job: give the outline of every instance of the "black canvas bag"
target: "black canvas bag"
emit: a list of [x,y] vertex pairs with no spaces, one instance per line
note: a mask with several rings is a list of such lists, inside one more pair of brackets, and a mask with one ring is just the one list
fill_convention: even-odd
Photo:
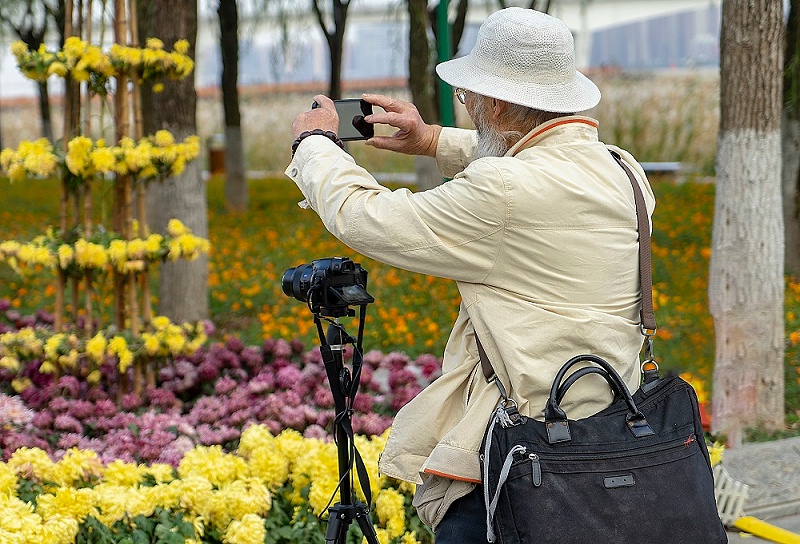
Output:
[[[692,543],[715,544],[728,542],[717,512],[712,471],[700,421],[697,399],[693,387],[675,375],[663,379],[653,376],[632,396],[614,368],[599,357],[589,355],[574,357],[564,365],[553,383],[543,422],[521,416],[513,404],[498,408],[489,425],[482,449],[483,484],[487,510],[487,537],[490,542],[538,544],[553,543],[565,544]],[[611,406],[592,417],[571,421],[558,405],[570,384],[589,373],[599,374],[607,380],[617,396]],[[588,362],[601,366],[584,367],[565,379],[568,370]]]
[[[566,362],[555,377],[545,409],[545,422],[521,416],[497,376],[476,334],[477,345],[484,377],[498,385],[503,401],[491,417],[481,448],[482,481],[487,515],[487,541],[505,544],[702,544],[727,543],[727,535],[717,513],[712,472],[700,418],[697,397],[691,386],[677,376],[660,377],[651,348],[656,329],[652,297],[650,238],[644,199],[635,177],[616,152],[610,152],[629,177],[634,193],[639,235],[639,269],[642,292],[641,331],[645,338],[645,359],[642,365],[643,385],[632,395],[612,365],[595,355],[579,355]],[[590,373],[604,377],[616,396],[608,408],[586,419],[570,420],[559,404],[572,384]]]

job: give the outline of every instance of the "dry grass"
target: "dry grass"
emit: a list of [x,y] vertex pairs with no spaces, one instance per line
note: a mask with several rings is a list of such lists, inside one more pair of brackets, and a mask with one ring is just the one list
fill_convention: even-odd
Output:
[[[591,76],[603,93],[602,103],[588,114],[600,120],[601,139],[628,149],[641,161],[682,161],[704,173],[713,173],[719,112],[719,80],[717,72],[668,72],[657,74],[599,74]],[[309,108],[314,92],[295,93],[263,92],[245,88],[241,102],[247,169],[273,172],[283,170],[290,160],[291,122],[296,114]],[[4,101],[0,121],[4,147],[16,146],[20,140],[38,138],[40,126],[36,100]],[[360,163],[372,171],[413,171],[413,160],[374,150],[359,143],[350,144],[350,151]],[[222,107],[217,93],[201,93],[198,105],[197,123],[199,136],[204,137],[225,131]],[[407,99],[408,91],[403,88],[364,88],[347,92],[353,97],[363,91],[383,92]],[[56,134],[60,134],[61,106],[54,100],[53,117]],[[465,127],[469,122],[460,104],[457,110],[458,122]]]

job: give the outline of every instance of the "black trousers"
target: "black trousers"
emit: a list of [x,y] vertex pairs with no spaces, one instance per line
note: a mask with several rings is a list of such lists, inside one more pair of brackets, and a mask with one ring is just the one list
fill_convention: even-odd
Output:
[[482,544],[487,542],[486,518],[487,514],[485,506],[482,486],[478,485],[475,489],[463,497],[455,501],[448,509],[444,517],[438,526],[435,533],[435,544]]

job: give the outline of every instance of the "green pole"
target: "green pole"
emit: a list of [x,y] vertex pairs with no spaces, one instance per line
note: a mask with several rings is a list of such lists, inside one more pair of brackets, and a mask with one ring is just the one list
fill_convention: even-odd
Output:
[[[448,19],[448,10],[449,0],[440,0],[437,8],[437,12],[438,62],[443,62],[451,59],[452,55],[451,46],[451,38],[450,27]],[[441,122],[442,126],[455,126],[455,119],[452,89],[450,85],[439,79]]]

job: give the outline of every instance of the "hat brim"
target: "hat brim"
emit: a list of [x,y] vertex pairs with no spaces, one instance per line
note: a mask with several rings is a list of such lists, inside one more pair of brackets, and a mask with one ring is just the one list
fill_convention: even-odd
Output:
[[584,75],[576,70],[573,79],[565,83],[543,84],[505,77],[491,73],[474,63],[470,55],[440,63],[436,67],[436,72],[442,80],[454,87],[459,87],[486,96],[544,111],[560,113],[574,113],[591,109],[599,103],[601,94],[596,85]]

